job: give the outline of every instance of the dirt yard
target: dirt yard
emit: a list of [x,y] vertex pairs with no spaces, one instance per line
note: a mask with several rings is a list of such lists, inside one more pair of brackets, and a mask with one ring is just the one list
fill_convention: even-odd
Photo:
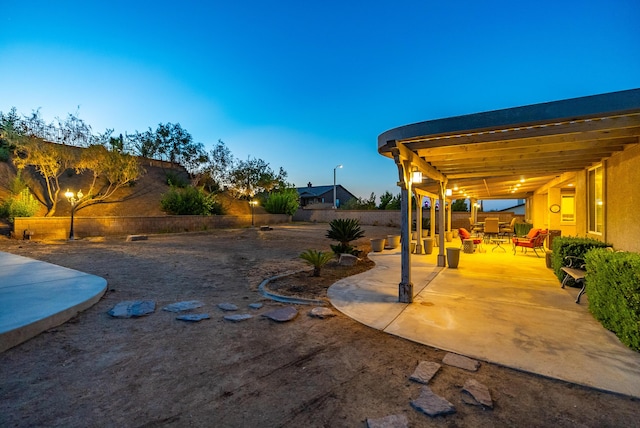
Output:
[[[35,242],[0,239],[1,250],[106,277],[110,287],[101,302],[64,324],[0,354],[0,427],[58,426],[63,427],[115,426],[120,427],[186,426],[209,427],[364,427],[367,419],[404,413],[412,426],[483,427],[510,426],[543,427],[611,427],[638,426],[639,401],[484,363],[476,373],[444,365],[429,386],[456,406],[456,414],[432,418],[413,409],[410,405],[422,386],[408,379],[419,361],[441,362],[445,352],[382,333],[358,323],[339,313],[334,318],[320,319],[309,317],[310,306],[296,306],[300,314],[290,323],[277,323],[259,315],[285,305],[265,299],[256,291],[263,280],[274,275],[306,268],[297,255],[308,248],[328,250],[327,225],[286,225],[263,232],[253,229],[211,231],[206,233],[150,236],[148,241],[127,242],[115,238],[69,242]],[[115,319],[106,314],[117,302],[135,299],[154,299],[158,305],[155,314],[135,319]],[[185,300],[200,300],[207,305],[195,311],[210,313],[211,319],[196,323],[177,321],[176,314],[160,310],[164,305]],[[469,404],[461,388],[468,378],[487,385],[495,402],[492,410]],[[312,291],[304,289],[313,280],[304,274],[291,292],[323,297],[326,284],[347,273],[328,266],[325,280],[319,280]],[[239,323],[226,322],[217,304],[225,302],[239,305],[239,313],[251,313],[256,317]],[[366,227],[366,238],[359,242],[362,248],[369,238],[398,232],[380,227]],[[262,309],[248,309],[248,303],[263,302]]]

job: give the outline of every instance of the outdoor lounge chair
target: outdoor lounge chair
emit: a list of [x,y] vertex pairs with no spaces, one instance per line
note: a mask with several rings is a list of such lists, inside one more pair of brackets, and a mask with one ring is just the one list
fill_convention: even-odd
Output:
[[458,235],[461,241],[461,248],[463,248],[465,239],[466,240],[471,240],[473,241],[474,249],[475,249],[477,245],[481,244],[484,240],[480,237],[473,237],[469,231],[467,229],[463,228],[459,228],[458,231]]
[[516,221],[516,217],[513,217],[509,225],[500,226],[500,234],[503,235],[514,235],[515,231],[515,230],[514,226]]
[[537,250],[544,252],[544,242],[548,234],[548,230],[532,229],[526,237],[522,238],[512,238],[514,256],[516,253],[516,248],[519,247],[523,248],[524,252],[526,253],[527,248],[533,249],[537,257],[540,257]]

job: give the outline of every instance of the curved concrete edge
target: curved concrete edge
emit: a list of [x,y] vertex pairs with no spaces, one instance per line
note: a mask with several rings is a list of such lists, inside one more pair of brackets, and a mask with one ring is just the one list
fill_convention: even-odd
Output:
[[16,346],[51,328],[61,325],[98,302],[107,290],[107,282],[104,278],[44,262],[0,252],[0,300],[3,304],[0,308],[0,353]]
[[298,304],[313,305],[326,305],[327,302],[322,300],[312,299],[297,298],[286,296],[271,292],[266,290],[266,285],[270,282],[274,280],[295,274],[300,272],[304,272],[304,270],[297,271],[274,276],[266,279],[262,281],[258,288],[258,289],[263,296],[272,300],[277,301],[283,303]]

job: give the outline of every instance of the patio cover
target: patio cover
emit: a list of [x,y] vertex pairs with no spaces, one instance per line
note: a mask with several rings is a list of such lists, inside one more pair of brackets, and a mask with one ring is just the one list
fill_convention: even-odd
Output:
[[[399,171],[399,184],[403,198],[403,235],[409,236],[410,213],[409,194],[434,197],[445,200],[445,188],[459,189],[451,198],[468,198],[472,200],[497,199],[525,199],[543,187],[560,185],[565,181],[573,179],[575,172],[583,170],[640,141],[640,88],[623,91],[428,121],[403,126],[386,131],[378,137],[378,152],[395,160]],[[408,291],[402,292],[402,285],[410,286],[410,272],[404,270],[401,285],[401,301],[406,301]],[[409,269],[409,240],[404,238],[403,253],[403,266]],[[423,182],[411,182],[411,173],[416,170],[422,172]],[[443,245],[440,245],[441,257],[438,264],[444,267]],[[441,220],[444,225],[444,210],[441,210]]]

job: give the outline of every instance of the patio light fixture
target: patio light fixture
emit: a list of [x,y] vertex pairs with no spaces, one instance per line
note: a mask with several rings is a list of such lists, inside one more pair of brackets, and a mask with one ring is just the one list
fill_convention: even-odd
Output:
[[412,183],[422,183],[422,172],[416,169],[412,172]]

